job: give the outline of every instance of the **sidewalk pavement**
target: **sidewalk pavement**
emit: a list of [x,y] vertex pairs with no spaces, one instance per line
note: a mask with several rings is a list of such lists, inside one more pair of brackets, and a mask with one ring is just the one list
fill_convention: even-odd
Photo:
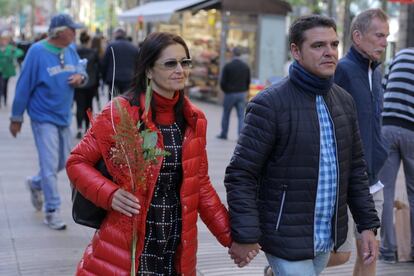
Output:
[[[30,195],[24,184],[26,177],[35,174],[38,169],[37,155],[32,136],[29,120],[26,116],[22,131],[15,140],[8,131],[11,100],[14,95],[10,92],[9,106],[0,108],[0,275],[11,276],[36,275],[74,275],[79,260],[94,231],[88,228],[75,224],[71,218],[71,211],[70,188],[65,172],[61,172],[58,177],[60,193],[62,197],[62,215],[68,226],[66,230],[62,231],[49,230],[43,223],[43,214],[35,211],[30,202]],[[266,263],[263,252],[248,266],[242,269],[237,268],[228,257],[227,249],[221,247],[202,222],[199,223],[198,275],[212,276],[235,275],[263,275],[263,269]],[[221,106],[196,101],[196,104],[204,110],[208,119],[208,140],[209,168],[210,176],[221,198],[225,202],[226,195],[223,183],[224,171],[231,157],[236,141],[236,116],[232,113],[231,127],[228,140],[224,141],[214,138],[219,132],[221,113]],[[379,263],[377,275],[414,275],[414,264],[407,264],[387,265]],[[343,266],[326,270],[322,275],[351,275],[353,261]]]

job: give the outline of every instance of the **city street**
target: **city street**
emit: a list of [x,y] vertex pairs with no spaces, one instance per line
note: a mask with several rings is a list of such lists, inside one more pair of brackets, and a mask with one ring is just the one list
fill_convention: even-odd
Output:
[[[65,231],[59,231],[51,230],[44,225],[42,213],[35,211],[30,202],[30,196],[25,184],[26,177],[36,173],[38,169],[37,155],[35,148],[28,117],[26,116],[22,131],[16,140],[11,136],[8,129],[11,103],[14,95],[11,90],[8,106],[0,108],[0,275],[10,276],[65,275],[74,275],[77,264],[83,252],[93,233],[92,229],[75,224],[72,220],[71,212],[70,186],[64,170],[59,175],[59,188],[63,203],[61,213],[68,226]],[[230,123],[231,127],[228,140],[224,141],[214,137],[219,133],[221,113],[221,106],[211,103],[202,102],[193,100],[206,113],[208,120],[208,142],[209,166],[210,177],[224,203],[226,197],[223,182],[224,172],[230,158],[236,142],[236,128],[237,122],[234,112]],[[200,220],[199,226],[198,275],[212,276],[231,275],[263,275],[263,271],[266,261],[263,252],[246,268],[240,269],[236,267],[228,256],[226,248],[222,248]],[[392,265],[387,265],[379,262],[377,266],[377,275],[385,275],[406,276],[414,274],[414,263],[403,263]],[[352,259],[348,264],[336,268],[326,269],[323,275],[352,275],[354,253]],[[398,195],[404,198],[401,186],[403,179],[400,174]],[[10,84],[11,89],[16,84],[13,78]]]

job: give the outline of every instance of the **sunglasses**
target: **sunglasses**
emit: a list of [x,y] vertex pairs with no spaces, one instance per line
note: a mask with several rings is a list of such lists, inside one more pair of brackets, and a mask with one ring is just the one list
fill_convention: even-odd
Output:
[[59,54],[59,58],[60,66],[62,69],[65,67],[64,58],[64,54],[63,49]]
[[175,60],[168,60],[164,62],[160,63],[156,63],[159,65],[164,69],[167,70],[175,70],[177,67],[179,63],[183,69],[188,69],[192,67],[192,60],[190,59],[182,59],[181,61]]

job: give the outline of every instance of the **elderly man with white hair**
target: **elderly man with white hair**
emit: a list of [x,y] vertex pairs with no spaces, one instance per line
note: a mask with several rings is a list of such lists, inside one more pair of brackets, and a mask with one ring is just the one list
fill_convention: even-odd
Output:
[[58,192],[57,177],[58,172],[64,168],[66,160],[72,146],[70,128],[72,115],[71,110],[74,94],[74,88],[79,87],[86,82],[87,74],[74,47],[70,46],[76,35],[75,30],[83,26],[74,22],[68,14],[58,14],[52,18],[49,28],[49,37],[34,44],[29,50],[24,62],[16,87],[16,91],[11,113],[10,132],[15,138],[20,131],[23,121],[23,115],[26,109],[31,120],[31,125],[37,150],[40,170],[36,176],[26,178],[26,183],[31,193],[31,201],[37,212],[43,208],[45,215],[44,223],[50,228],[56,230],[65,230],[66,225],[59,215],[61,200]]

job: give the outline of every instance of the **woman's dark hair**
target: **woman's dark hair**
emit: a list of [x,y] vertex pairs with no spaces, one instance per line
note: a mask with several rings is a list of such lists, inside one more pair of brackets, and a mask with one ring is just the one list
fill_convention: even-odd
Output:
[[[145,94],[146,90],[147,80],[146,72],[153,67],[164,49],[171,45],[180,44],[185,50],[187,58],[190,58],[189,50],[184,40],[179,36],[171,33],[163,32],[155,32],[148,35],[143,42],[139,50],[139,54],[136,63],[135,77],[133,85],[133,103],[139,104],[139,99],[141,94]],[[176,121],[180,128],[184,129],[185,123],[182,110],[184,99],[184,91],[179,91],[179,99],[174,109],[175,111]],[[155,117],[155,110],[153,107],[152,110],[153,120]],[[154,107],[154,98],[152,98],[151,106]]]
[[98,35],[95,35],[92,39],[91,43],[91,47],[92,49],[96,49],[98,53],[100,58],[102,58],[103,54],[102,39],[103,39],[102,36]]
[[89,42],[90,38],[90,37],[86,31],[82,31],[80,34],[80,39],[79,37],[81,44],[85,44]]
[[296,19],[291,25],[289,31],[289,44],[295,43],[300,49],[305,39],[304,34],[307,30],[318,27],[332,28],[336,33],[336,24],[334,20],[328,17],[319,15],[305,15],[307,16],[302,16]]

